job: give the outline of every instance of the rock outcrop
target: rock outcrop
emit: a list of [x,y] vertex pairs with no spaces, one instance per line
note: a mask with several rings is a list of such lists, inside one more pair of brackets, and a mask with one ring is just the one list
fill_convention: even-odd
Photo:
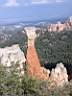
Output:
[[65,28],[65,24],[60,23],[62,22],[57,22],[57,24],[52,24],[48,26],[48,31],[50,32],[54,32],[58,31],[59,32],[64,30]]
[[72,30],[72,16],[65,22],[66,30]]
[[66,30],[72,30],[72,15],[67,21],[63,23],[59,22],[55,23],[57,24],[52,24],[48,25],[48,28],[47,28],[49,32],[60,32]]
[[47,80],[49,78],[49,74],[50,72],[45,69],[41,67],[37,53],[35,47],[34,42],[35,44],[36,32],[35,34],[36,28],[34,27],[27,27],[25,28],[28,38],[28,46],[26,58],[27,60],[27,71],[29,75],[35,77],[37,79],[43,80]]
[[52,86],[63,86],[63,85],[68,83],[68,76],[67,71],[63,64],[61,63],[57,64],[57,65],[55,69],[52,69],[50,77],[50,79],[52,82]]
[[19,47],[19,45],[14,45],[10,47],[0,48],[0,64],[2,64],[8,68],[12,66],[12,64],[16,64],[17,62],[18,66],[17,69],[19,70],[20,74],[24,74],[23,65],[24,64],[26,60],[24,54]]

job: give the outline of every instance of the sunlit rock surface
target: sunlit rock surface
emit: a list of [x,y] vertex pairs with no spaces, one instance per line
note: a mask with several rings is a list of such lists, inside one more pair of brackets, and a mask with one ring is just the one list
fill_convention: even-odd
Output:
[[66,29],[67,30],[72,30],[72,16],[70,17],[69,18],[65,23]]
[[17,68],[22,72],[20,73],[24,74],[23,68],[23,64],[24,64],[26,60],[24,54],[19,47],[19,45],[14,45],[10,47],[0,48],[0,64],[2,64],[7,67],[11,67],[13,65],[11,64],[16,64],[17,62],[18,66]]
[[36,36],[36,31],[35,33],[36,29],[35,27],[26,27],[25,30],[27,34],[28,40],[28,46],[26,58],[27,66],[27,71],[29,75],[35,77],[37,79],[43,80],[47,80],[49,77],[49,73],[48,72],[50,71],[47,71],[43,68],[41,66],[37,53],[34,45]]
[[50,79],[53,83],[54,84],[56,85],[54,86],[63,86],[63,85],[68,83],[68,76],[67,71],[63,64],[61,63],[57,64],[57,65],[55,69],[52,69]]
[[69,18],[69,19],[63,23],[59,22],[55,23],[57,24],[52,24],[48,25],[48,31],[51,32],[60,32],[66,30],[72,30],[72,16],[70,17]]
[[48,27],[48,31],[50,32],[54,32],[58,31],[59,32],[64,30],[65,28],[65,24],[60,23],[62,22],[57,22],[57,24],[50,24]]
[[23,29],[25,29],[28,39],[28,46],[34,46],[35,39],[36,37],[36,32],[35,34],[36,28],[34,27],[26,27]]

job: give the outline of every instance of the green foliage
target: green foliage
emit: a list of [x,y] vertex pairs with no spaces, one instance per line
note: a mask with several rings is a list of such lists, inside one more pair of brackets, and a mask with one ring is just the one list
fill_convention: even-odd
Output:
[[55,88],[50,90],[49,92],[49,96],[72,96],[72,81],[70,81],[68,85],[63,86],[65,87],[56,88],[55,86]]
[[65,87],[58,88],[54,87],[56,88],[51,88],[50,90],[50,82],[46,81],[43,81],[37,80],[34,78],[29,76],[25,73],[23,77],[22,77],[20,81],[20,78],[17,73],[15,66],[14,65],[14,69],[12,69],[10,73],[4,66],[0,65],[0,96],[72,96],[72,81],[69,82],[69,84],[64,86]]
[[39,55],[40,60],[42,65],[46,63],[44,62],[47,62],[51,64],[52,63],[62,62],[68,64],[72,64],[72,31],[67,31],[63,32],[44,32],[44,34],[41,34],[36,40],[36,48]]
[[39,84],[38,86],[38,82],[36,82],[36,80],[32,78],[31,78],[27,75],[26,74],[22,80],[22,84],[23,94],[26,96],[34,96],[34,94],[37,94],[38,88]]
[[[0,47],[3,47],[1,48],[8,46],[14,45],[15,44],[19,44],[21,49],[23,50],[26,55],[27,42],[27,38],[26,33],[22,33],[22,32],[24,29],[23,27],[22,29],[8,30],[7,29],[3,31],[3,35],[4,34],[7,36],[5,40],[5,38],[1,40],[0,41]],[[0,37],[1,37],[1,36],[0,35]]]
[[9,70],[5,67],[0,64],[0,95],[3,96],[7,96],[5,95],[13,96],[11,95],[16,96],[16,92],[20,83],[19,76],[18,77],[17,72],[15,68],[15,66],[11,71]]

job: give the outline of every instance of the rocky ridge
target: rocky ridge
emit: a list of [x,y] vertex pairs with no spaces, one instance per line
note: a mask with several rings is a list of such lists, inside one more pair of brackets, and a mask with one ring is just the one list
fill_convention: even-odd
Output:
[[69,18],[66,22],[63,23],[61,22],[60,21],[55,24],[49,24],[47,28],[49,32],[57,32],[55,31],[60,32],[66,30],[72,30],[72,16],[70,17]]

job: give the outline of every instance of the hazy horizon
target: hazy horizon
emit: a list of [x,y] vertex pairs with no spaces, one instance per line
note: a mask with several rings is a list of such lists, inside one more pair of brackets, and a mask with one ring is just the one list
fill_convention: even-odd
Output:
[[8,23],[9,22],[25,21],[33,21],[45,19],[55,18],[58,17],[58,18],[63,17],[68,17],[72,15],[71,9],[72,7],[72,1],[70,0],[0,0],[0,21],[1,23],[6,22]]

